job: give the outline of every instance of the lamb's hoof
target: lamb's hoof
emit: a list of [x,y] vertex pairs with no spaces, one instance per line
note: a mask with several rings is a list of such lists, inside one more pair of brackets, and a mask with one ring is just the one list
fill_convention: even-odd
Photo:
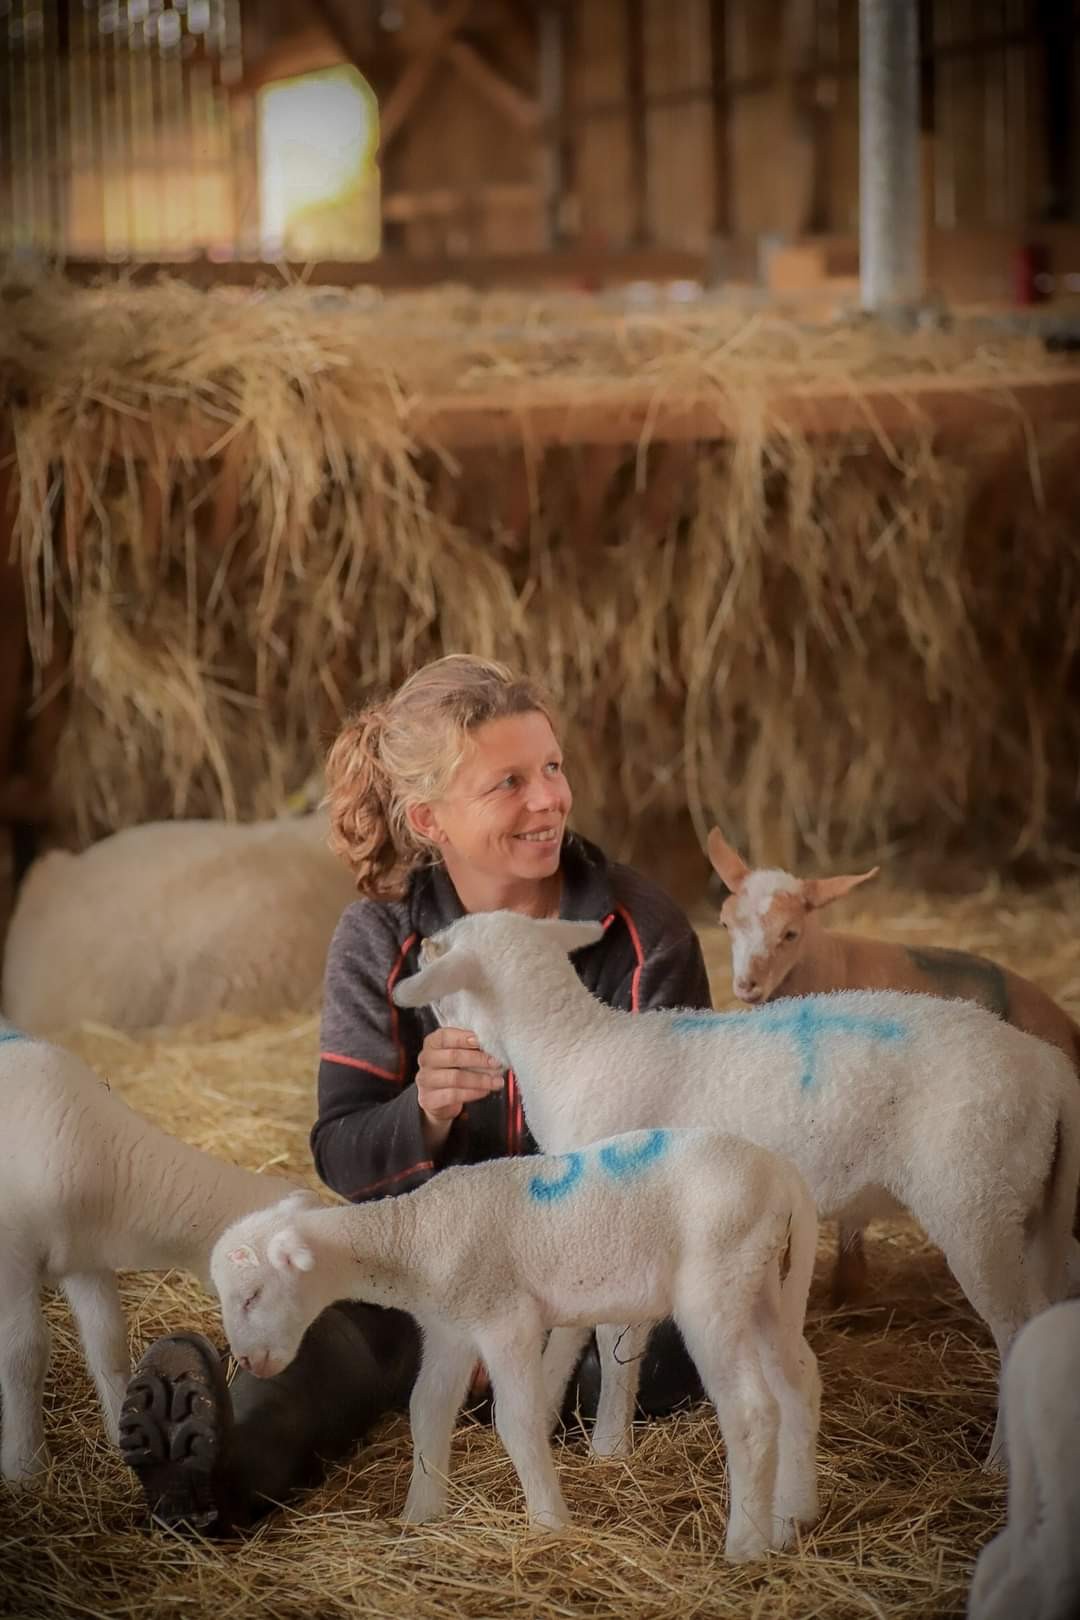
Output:
[[748,1525],[738,1530],[729,1529],[725,1543],[725,1558],[732,1563],[746,1563],[764,1557],[769,1548],[767,1538],[754,1526]]
[[594,1455],[599,1457],[610,1458],[624,1457],[630,1455],[631,1445],[629,1436],[621,1431],[616,1433],[604,1432],[599,1433],[594,1429],[591,1442],[591,1448]]
[[214,1475],[231,1421],[231,1405],[221,1357],[210,1341],[198,1333],[162,1337],[147,1349],[129,1382],[119,1416],[119,1448],[125,1461],[135,1472],[152,1516],[169,1527],[201,1530],[225,1530],[223,1507],[214,1489]]
[[401,1516],[404,1523],[411,1525],[421,1525],[442,1519],[446,1512],[446,1501],[442,1495],[426,1490],[416,1491],[411,1486]]
[[5,1484],[16,1489],[32,1488],[42,1484],[49,1470],[49,1453],[43,1445],[28,1458],[21,1458],[9,1464],[5,1463],[0,1476]]

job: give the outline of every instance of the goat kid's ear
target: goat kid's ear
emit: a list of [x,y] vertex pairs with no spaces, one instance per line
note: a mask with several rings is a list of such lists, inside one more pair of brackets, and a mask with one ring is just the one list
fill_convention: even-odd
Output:
[[252,1248],[248,1245],[241,1245],[228,1251],[226,1257],[229,1262],[240,1267],[254,1266],[258,1264],[257,1256]]
[[715,827],[708,834],[707,849],[709,859],[715,871],[732,893],[737,893],[748,875],[750,870],[743,859],[725,840],[719,829]]
[[476,986],[477,964],[468,960],[463,952],[450,947],[416,973],[396,984],[392,993],[395,1004],[403,1008],[413,1008],[426,1005],[471,986]]
[[285,1272],[292,1270],[308,1272],[315,1268],[315,1255],[295,1228],[285,1227],[274,1234],[267,1245],[267,1257],[269,1262],[275,1269]]
[[808,909],[818,909],[842,898],[859,885],[873,878],[879,873],[880,867],[876,866],[863,874],[838,876],[829,878],[804,880],[802,888],[804,902]]
[[303,1209],[313,1209],[322,1207],[322,1201],[318,1194],[307,1188],[297,1188],[282,1199],[276,1207],[283,1213],[287,1211],[296,1212]]

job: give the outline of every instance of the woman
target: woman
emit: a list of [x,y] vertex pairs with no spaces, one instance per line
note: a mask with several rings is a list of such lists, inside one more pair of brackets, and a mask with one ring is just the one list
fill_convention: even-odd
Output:
[[[572,801],[548,701],[538,687],[499,664],[455,654],[421,668],[385,703],[369,707],[345,726],[331,749],[326,768],[332,846],[353,870],[361,897],[342,916],[328,954],[313,1153],[320,1176],[338,1194],[355,1201],[410,1191],[447,1165],[534,1151],[513,1073],[504,1074],[468,1030],[438,1027],[430,1008],[400,1013],[390,995],[399,977],[417,971],[420,942],[466,912],[506,908],[537,916],[604,920],[604,938],[574,958],[582,980],[602,1001],[628,1011],[661,1006],[709,1007],[711,998],[700,944],[683,914],[663,891],[568,830]],[[121,1423],[121,1445],[155,1516],[169,1524],[224,1531],[244,1525],[351,1449],[381,1413],[406,1402],[418,1362],[418,1332],[408,1316],[352,1302],[332,1306],[311,1327],[295,1362],[278,1377],[262,1381],[241,1370],[227,1391],[219,1354],[201,1334],[171,1335],[150,1346],[130,1383]],[[646,1414],[664,1411],[701,1392],[695,1372],[671,1323],[655,1330],[643,1368],[639,1403]],[[569,1404],[594,1409],[598,1376],[594,1353],[584,1362]]]

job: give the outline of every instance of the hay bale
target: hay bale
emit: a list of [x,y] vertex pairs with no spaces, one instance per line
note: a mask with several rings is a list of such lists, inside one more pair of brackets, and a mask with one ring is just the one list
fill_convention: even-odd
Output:
[[[64,816],[80,842],[131,822],[173,815],[266,816],[309,772],[346,708],[440,651],[468,649],[525,663],[556,690],[569,719],[582,829],[613,834],[689,803],[700,835],[711,812],[754,858],[866,856],[922,845],[975,848],[1000,861],[1028,849],[1056,858],[1077,823],[1080,734],[1080,547],[1075,528],[1080,422],[1027,423],[1010,404],[1012,378],[1051,375],[1039,341],[960,321],[947,332],[903,334],[859,323],[816,328],[707,303],[678,313],[617,315],[569,295],[544,300],[459,293],[323,298],[296,287],[240,300],[165,282],[59,294],[47,283],[15,305],[0,340],[0,383],[19,392],[14,431],[23,501],[18,523],[35,657],[45,660],[59,616],[72,620],[71,705],[57,770]],[[647,403],[641,443],[536,447],[522,428],[499,450],[449,452],[417,437],[427,406],[482,408],[513,385],[522,399]],[[938,443],[931,418],[913,411],[910,432],[888,434],[868,408],[863,428],[839,438],[814,438],[771,411],[777,391],[899,399],[934,379],[979,388],[1003,425]],[[652,441],[650,405],[686,397],[734,423],[731,440],[676,447]]]

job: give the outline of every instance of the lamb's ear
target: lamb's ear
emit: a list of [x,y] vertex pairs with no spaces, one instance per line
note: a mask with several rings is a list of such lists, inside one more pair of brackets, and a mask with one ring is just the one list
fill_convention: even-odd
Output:
[[285,1195],[276,1207],[281,1212],[297,1212],[304,1209],[322,1208],[322,1199],[313,1190],[306,1188],[298,1188]]
[[552,940],[569,955],[602,939],[605,931],[601,922],[585,921],[574,921],[559,919],[547,919],[540,923],[546,937]]
[[258,1259],[250,1245],[241,1245],[228,1251],[226,1257],[229,1262],[239,1267],[248,1267],[258,1265]]
[[436,959],[396,985],[392,993],[394,1002],[401,1008],[414,1008],[430,1004],[448,995],[470,988],[476,988],[478,964],[461,950],[451,947]]
[[719,829],[715,827],[708,834],[707,849],[709,859],[715,871],[732,893],[737,893],[748,875],[750,870],[743,859],[725,840]]
[[294,1227],[285,1227],[274,1234],[267,1246],[267,1259],[272,1266],[281,1271],[295,1270],[305,1272],[311,1271],[316,1264],[314,1252],[304,1241],[299,1232]]
[[827,905],[847,895],[852,889],[876,876],[880,869],[879,865],[864,873],[856,875],[837,876],[829,878],[804,880],[802,887],[803,900],[809,909],[817,909]]

